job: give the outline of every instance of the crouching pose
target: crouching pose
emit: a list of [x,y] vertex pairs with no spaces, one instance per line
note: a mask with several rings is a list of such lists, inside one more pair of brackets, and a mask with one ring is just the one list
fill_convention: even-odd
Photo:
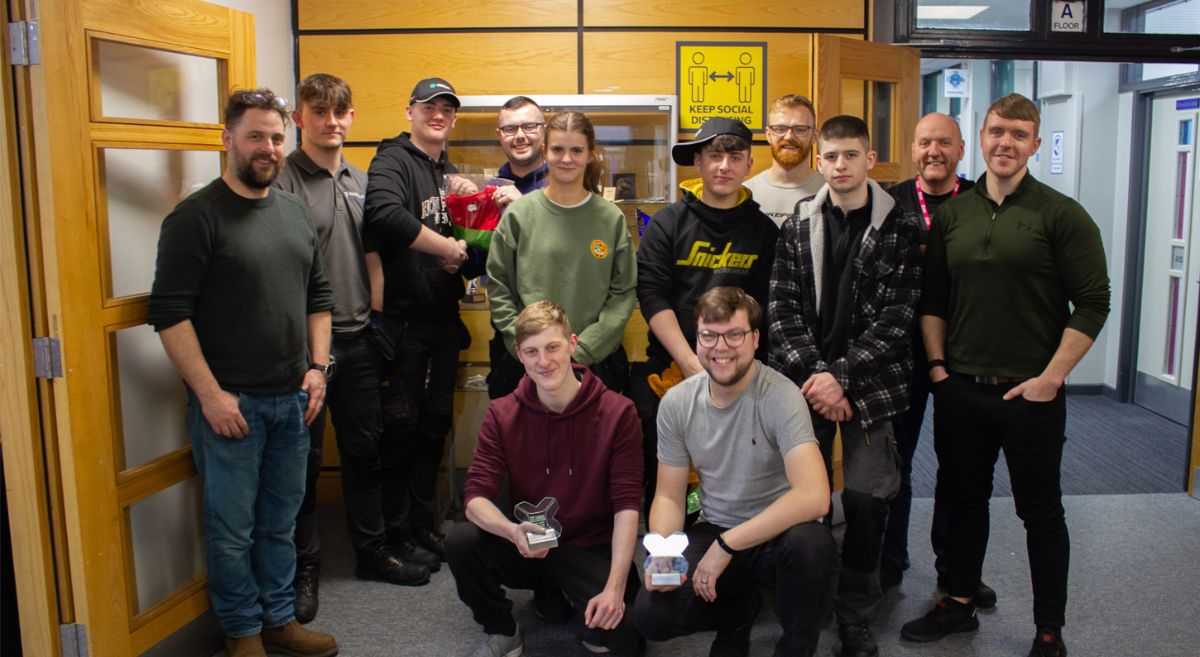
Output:
[[[593,372],[570,361],[578,343],[562,308],[547,300],[526,305],[515,322],[517,356],[527,372],[513,393],[493,401],[483,422],[464,492],[468,522],[456,524],[446,538],[446,556],[460,595],[487,636],[471,657],[517,657],[523,653],[523,639],[511,613],[511,604],[501,587],[531,589],[552,586],[560,588],[572,604],[577,634],[590,650],[618,655],[637,654],[640,640],[625,611],[638,592],[638,578],[633,563],[643,471],[639,422],[631,401],[607,389]],[[550,497],[558,504],[552,515],[560,528],[557,547],[541,547],[535,542],[544,529],[530,522],[514,522],[493,501],[506,474],[512,501],[533,507]]]
[[716,287],[701,296],[694,311],[697,319],[696,352],[704,371],[671,388],[663,398],[658,415],[658,483],[648,522],[649,531],[665,535],[684,529],[689,460],[696,467],[702,490],[700,520],[687,531],[689,544],[684,554],[690,568],[681,586],[652,586],[648,578],[635,606],[636,627],[650,640],[663,640],[697,631],[717,630],[709,656],[748,656],[750,631],[763,602],[758,586],[775,587],[783,635],[774,649],[776,657],[813,655],[823,623],[831,607],[837,570],[837,553],[831,534],[816,521],[828,511],[830,497],[827,477],[803,395],[793,382],[753,358],[760,339],[761,308],[754,299],[737,287]]

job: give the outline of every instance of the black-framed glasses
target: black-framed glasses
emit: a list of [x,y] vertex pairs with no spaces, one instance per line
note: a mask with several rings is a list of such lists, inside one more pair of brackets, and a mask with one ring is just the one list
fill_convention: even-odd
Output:
[[765,128],[775,137],[784,137],[790,129],[793,132],[799,137],[803,138],[808,136],[813,131],[814,125],[796,124],[791,125],[783,124],[777,124],[775,125],[769,125]]
[[718,332],[707,330],[702,330],[697,333],[697,340],[702,347],[709,348],[713,348],[718,344],[718,340],[723,338],[727,346],[731,348],[736,348],[740,346],[745,342],[746,336],[753,332],[752,330],[736,329],[731,329],[724,332]]
[[516,135],[519,130],[528,135],[536,132],[546,125],[544,122],[531,122],[528,123],[509,125],[499,127],[499,130],[503,135],[511,137]]

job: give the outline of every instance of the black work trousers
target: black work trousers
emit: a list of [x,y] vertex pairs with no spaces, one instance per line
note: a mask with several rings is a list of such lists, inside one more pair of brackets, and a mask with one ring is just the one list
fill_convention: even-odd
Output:
[[379,392],[382,364],[379,353],[366,337],[365,329],[356,332],[334,334],[331,352],[336,363],[335,375],[328,383],[325,406],[310,427],[310,447],[305,496],[297,519],[296,538],[298,566],[318,564],[320,544],[315,521],[316,484],[321,467],[327,408],[332,416],[341,463],[341,478],[348,533],[356,553],[370,553],[386,543],[382,498],[384,460],[387,451],[383,439]]
[[939,480],[947,487],[945,499],[949,502],[949,594],[969,598],[977,592],[989,535],[989,507],[995,463],[1002,448],[1008,465],[1017,516],[1024,522],[1034,601],[1034,619],[1037,626],[1062,627],[1065,622],[1070,547],[1060,484],[1062,451],[1065,440],[1065,396],[1061,388],[1055,399],[1045,403],[1032,402],[1020,397],[1006,402],[1002,397],[1013,384],[995,385],[975,382],[974,377],[952,373],[948,379],[932,384],[935,407],[935,448],[939,461]]
[[574,606],[572,621],[579,639],[605,646],[615,655],[631,656],[636,654],[639,640],[630,617],[633,602],[640,587],[637,570],[631,561],[625,589],[626,612],[619,625],[613,630],[587,628],[582,620],[589,600],[603,591],[608,581],[612,559],[610,543],[579,549],[561,542],[542,559],[524,558],[511,542],[487,532],[470,522],[460,522],[451,527],[445,540],[446,560],[454,576],[459,597],[472,611],[474,617],[486,633],[512,635],[517,629],[511,612],[512,604],[501,587],[526,590],[560,588]]
[[396,359],[385,367],[381,400],[385,441],[389,444],[390,456],[385,462],[386,477],[393,485],[384,491],[384,510],[388,534],[393,537],[407,537],[414,528],[439,530],[441,518],[437,508],[436,485],[445,450],[446,439],[452,426],[453,394],[460,349],[466,342],[465,329],[457,317],[440,320],[393,319],[393,328],[396,351]]
[[775,657],[807,657],[815,653],[822,628],[832,604],[838,569],[837,549],[830,532],[815,521],[794,526],[773,539],[735,555],[716,582],[716,601],[709,603],[695,594],[692,581],[696,567],[717,537],[726,528],[700,521],[686,531],[690,541],[684,555],[688,562],[688,580],[680,588],[666,592],[640,591],[634,611],[634,618],[638,628],[647,639],[661,641],[695,632],[728,629],[730,620],[742,618],[744,608],[756,588],[761,586],[774,587],[777,595],[777,612],[784,631],[775,648]]

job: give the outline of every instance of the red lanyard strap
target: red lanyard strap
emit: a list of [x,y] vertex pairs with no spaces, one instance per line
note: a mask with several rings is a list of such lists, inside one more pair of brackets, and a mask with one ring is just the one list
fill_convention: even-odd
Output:
[[[915,180],[916,193],[927,230],[931,227],[931,217],[928,211],[924,195],[921,188],[919,175]],[[956,175],[954,187],[951,193],[951,197],[956,196],[959,190],[960,179]]]

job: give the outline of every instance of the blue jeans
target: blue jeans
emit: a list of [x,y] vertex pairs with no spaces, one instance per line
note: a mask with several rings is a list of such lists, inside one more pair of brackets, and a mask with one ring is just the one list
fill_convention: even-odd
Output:
[[276,395],[238,394],[240,410],[250,429],[243,439],[225,438],[213,432],[193,391],[188,391],[188,426],[196,465],[204,484],[202,506],[209,593],[213,609],[227,635],[234,638],[258,634],[263,627],[277,627],[293,620],[295,595],[292,586],[296,562],[294,539],[295,520],[304,494],[309,435],[303,417],[308,395],[302,391]]

